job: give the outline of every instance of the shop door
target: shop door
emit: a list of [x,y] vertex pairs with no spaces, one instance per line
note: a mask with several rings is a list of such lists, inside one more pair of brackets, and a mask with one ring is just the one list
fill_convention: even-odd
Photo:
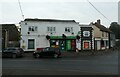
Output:
[[65,46],[65,40],[60,40],[60,50],[64,50],[63,51],[66,49]]
[[67,51],[71,50],[71,40],[67,40],[66,43],[66,50],[69,50]]

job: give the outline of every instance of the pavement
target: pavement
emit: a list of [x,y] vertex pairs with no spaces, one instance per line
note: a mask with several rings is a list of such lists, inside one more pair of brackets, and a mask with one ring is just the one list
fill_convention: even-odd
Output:
[[[68,58],[66,57],[70,58],[68,57],[73,58],[71,57],[75,58],[81,56],[85,56],[98,55],[104,55],[109,54],[116,51],[120,51],[119,49],[113,49],[115,50],[111,49],[106,50],[94,51],[93,52],[91,51],[86,51],[72,52],[73,51],[69,52],[65,51],[61,51],[62,55],[61,53],[61,57],[65,57]],[[32,57],[33,51],[25,51],[25,57]],[[0,58],[2,58],[2,52],[0,52]]]
[[[75,58],[81,56],[87,56],[96,55],[94,56],[100,55],[104,55],[109,54],[118,50],[110,51],[112,50],[103,50],[105,51],[101,50],[103,51],[93,51],[95,52],[90,51],[86,51],[74,52],[65,52],[67,51],[61,52],[61,54],[62,52],[61,57],[70,58],[68,57],[72,58]],[[33,52],[25,52],[25,57],[31,57]]]

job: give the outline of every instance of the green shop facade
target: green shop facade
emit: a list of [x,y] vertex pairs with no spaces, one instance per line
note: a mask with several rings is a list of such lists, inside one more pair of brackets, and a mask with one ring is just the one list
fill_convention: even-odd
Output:
[[76,36],[68,36],[62,35],[64,36],[50,36],[50,40],[49,38],[50,43],[50,47],[59,47],[61,51],[69,51],[67,52],[72,51],[76,51]]
[[[50,41],[50,47],[56,47],[60,48],[61,51],[66,51],[71,52],[72,51],[73,52],[77,50],[78,49],[80,51],[93,50],[94,48],[94,42],[93,31],[92,27],[81,27],[81,29],[78,33],[78,35],[74,36],[67,36],[63,34],[62,36],[49,36],[45,37]],[[79,47],[81,48],[76,48]]]

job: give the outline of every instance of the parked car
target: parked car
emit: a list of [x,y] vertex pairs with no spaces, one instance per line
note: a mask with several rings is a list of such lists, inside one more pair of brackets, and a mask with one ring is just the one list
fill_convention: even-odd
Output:
[[47,47],[40,50],[35,50],[37,51],[33,52],[33,56],[34,58],[47,57],[52,57],[56,58],[60,57],[61,53],[59,48],[49,47]]
[[11,58],[23,57],[24,53],[24,50],[22,48],[16,47],[8,47],[10,48],[6,48],[2,53],[2,57],[13,57]]

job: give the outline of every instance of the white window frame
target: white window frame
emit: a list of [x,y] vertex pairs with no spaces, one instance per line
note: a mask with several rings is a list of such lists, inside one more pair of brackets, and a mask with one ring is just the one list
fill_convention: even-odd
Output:
[[[38,31],[38,27],[36,26],[28,26],[28,31],[30,32],[37,32]],[[31,27],[31,31],[30,29]],[[32,30],[33,28],[33,31]]]
[[51,33],[55,33],[56,31],[56,27],[54,27],[48,26],[47,28],[47,32]]
[[[72,33],[73,31],[73,27],[65,27],[65,29],[64,29],[66,33]],[[67,32],[66,30],[67,28]],[[68,30],[69,30],[69,31],[68,32]]]

